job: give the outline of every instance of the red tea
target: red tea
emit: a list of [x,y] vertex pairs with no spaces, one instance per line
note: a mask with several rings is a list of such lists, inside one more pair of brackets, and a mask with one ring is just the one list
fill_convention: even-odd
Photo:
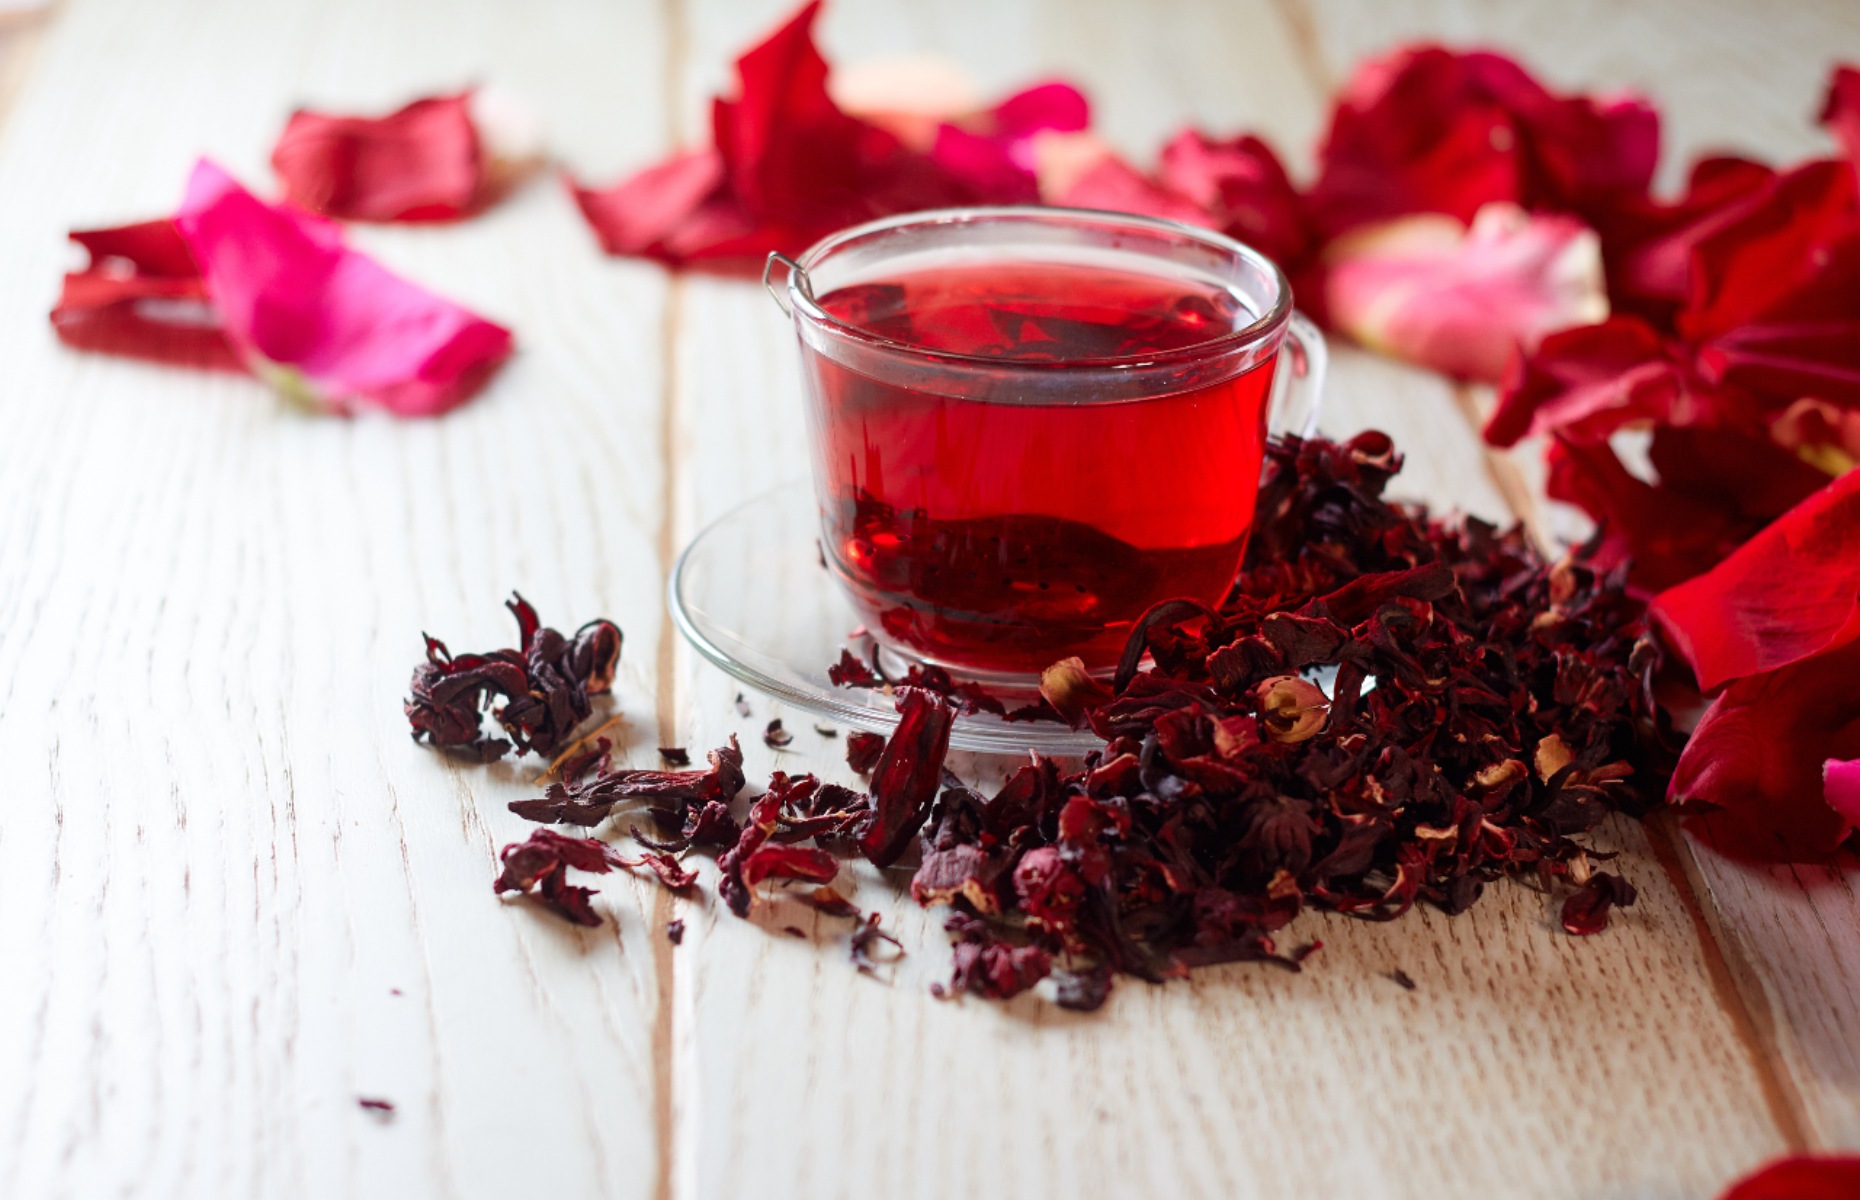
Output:
[[[1028,260],[925,268],[833,290],[818,300],[832,317],[865,332],[926,353],[911,386],[874,379],[822,354],[806,354],[814,396],[811,415],[827,562],[846,584],[864,618],[888,640],[933,661],[982,671],[1031,672],[1075,653],[1095,667],[1114,663],[1135,620],[1155,601],[1183,595],[1218,601],[1238,569],[1253,520],[1273,364],[1166,394],[1106,400],[1087,379],[1076,392],[1029,394],[1023,383],[1029,366],[1063,373],[1105,359],[1133,359],[1183,350],[1247,327],[1256,318],[1230,290],[1192,279],[1073,263]],[[962,396],[938,391],[936,351],[1001,360],[1001,379],[976,391],[970,362]]]

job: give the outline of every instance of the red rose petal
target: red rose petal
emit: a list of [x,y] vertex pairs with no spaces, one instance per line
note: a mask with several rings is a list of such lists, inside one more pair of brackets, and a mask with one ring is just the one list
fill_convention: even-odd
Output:
[[[1831,268],[1838,272],[1853,270],[1848,262],[1830,263],[1827,257],[1829,244],[1852,233],[1860,222],[1855,203],[1855,172],[1845,164],[1821,160],[1777,176],[1729,219],[1693,244],[1688,304],[1677,319],[1680,332],[1693,339],[1708,339],[1780,309],[1792,316],[1852,315],[1853,295],[1816,287],[1818,274]],[[1804,307],[1804,293],[1823,302]]]
[[484,156],[471,114],[470,93],[421,99],[383,117],[334,116],[301,109],[292,114],[270,157],[288,200],[309,211],[342,219],[385,222],[459,219],[486,200]]
[[1860,472],[1850,472],[1780,517],[1708,572],[1659,595],[1651,609],[1664,632],[1691,665],[1702,690],[1710,694],[1733,680],[1775,670],[1845,645],[1860,637]]
[[110,229],[74,232],[69,236],[90,254],[86,269],[68,274],[50,319],[59,338],[77,349],[131,356],[174,364],[229,370],[242,370],[241,360],[221,329],[198,268],[173,220],[159,220]]
[[737,60],[738,93],[713,102],[713,149],[683,152],[607,189],[576,189],[577,200],[608,252],[644,254],[674,265],[704,265],[721,269],[758,269],[770,250],[798,253],[810,243],[846,225],[887,215],[950,205],[1029,202],[1037,198],[1032,143],[1039,132],[1081,127],[1088,116],[1083,96],[1067,84],[1051,83],[1022,91],[991,110],[938,126],[929,152],[915,150],[890,129],[842,110],[827,90],[828,65],[813,41],[812,26],[821,5],[815,0]]
[[1767,165],[1733,157],[1706,157],[1694,163],[1685,192],[1674,202],[1658,201],[1649,196],[1626,199],[1616,207],[1593,214],[1595,225],[1603,240],[1611,300],[1616,310],[1654,319],[1666,328],[1689,294],[1692,247],[1701,239],[1737,218],[1777,174]]
[[1659,420],[1685,424],[1699,420],[1701,399],[1694,395],[1664,340],[1640,318],[1619,316],[1603,323],[1549,334],[1534,354],[1515,359],[1502,385],[1500,399],[1485,427],[1484,438],[1494,445],[1509,446],[1526,436],[1553,433],[1578,442],[1598,443],[1630,421]]
[[1860,170],[1860,71],[1851,66],[1841,64],[1836,66],[1830,78],[1828,92],[1820,118],[1820,123],[1834,134],[1850,163]]
[[1840,649],[1778,670],[1733,681],[1711,705],[1688,741],[1668,790],[1669,801],[1696,810],[1716,811],[1700,830],[1723,851],[1767,860],[1806,861],[1826,859],[1853,830],[1851,821],[1824,802],[1823,763],[1860,758],[1860,691],[1853,686],[1860,673],[1860,643],[1850,643]]
[[1631,561],[1636,583],[1650,591],[1670,587],[1711,567],[1751,534],[1757,526],[1709,498],[1700,498],[1647,482],[1630,473],[1609,446],[1578,444],[1557,440],[1547,450],[1547,493],[1553,498],[1577,505],[1603,526],[1604,540],[1596,565],[1601,571]]
[[990,203],[1035,203],[1040,197],[1034,170],[1033,138],[1044,132],[1069,133],[1086,129],[1090,118],[1089,104],[1083,94],[1070,84],[1054,81],[1024,89],[978,117],[957,123],[944,123],[937,129],[929,157],[942,171],[971,190],[978,201]]
[[1797,1157],[1777,1161],[1733,1185],[1721,1196],[1720,1200],[1849,1200],[1860,1195],[1860,1157],[1839,1157],[1819,1158]]
[[1547,91],[1510,58],[1487,52],[1456,53],[1437,46],[1416,44],[1362,64],[1340,95],[1319,154],[1320,172],[1310,196],[1314,220],[1327,236],[1367,222],[1418,212],[1443,212],[1467,222],[1487,203],[1507,200],[1529,208],[1558,208],[1585,215],[1646,191],[1658,153],[1658,118],[1649,105],[1636,98],[1559,97]]
[[1195,130],[1184,130],[1163,147],[1158,175],[1163,186],[1214,214],[1220,228],[1229,235],[1260,250],[1284,267],[1294,265],[1314,246],[1303,212],[1303,203],[1275,152],[1260,138],[1244,135],[1224,140],[1211,138]]

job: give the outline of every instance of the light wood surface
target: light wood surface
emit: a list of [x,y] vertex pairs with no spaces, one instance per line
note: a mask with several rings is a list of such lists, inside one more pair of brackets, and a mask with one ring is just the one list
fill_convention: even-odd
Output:
[[[609,614],[627,631],[620,700],[629,759],[742,735],[753,781],[774,766],[844,779],[843,743],[759,696],[738,716],[735,685],[678,642],[660,603],[668,559],[706,521],[805,468],[791,335],[759,288],[602,258],[560,187],[544,177],[480,220],[444,230],[356,230],[355,238],[395,267],[514,326],[521,352],[485,396],[443,421],[319,420],[287,412],[253,383],[64,352],[44,324],[73,228],[169,211],[195,154],[210,152],[255,185],[281,119],[296,102],[363,110],[479,78],[532,102],[561,161],[602,181],[706,131],[706,99],[787,3],[378,0],[66,0],[38,34],[0,35],[0,78],[24,81],[0,138],[0,762],[0,964],[0,1196],[724,1196],[1709,1197],[1730,1177],[1790,1148],[1860,1147],[1860,912],[1850,872],[1738,868],[1661,825],[1610,827],[1643,901],[1599,938],[1565,937],[1545,896],[1506,885],[1458,919],[1427,912],[1388,926],[1307,916],[1287,936],[1326,943],[1302,975],[1238,965],[1160,989],[1125,980],[1104,1013],[1080,1018],[1029,997],[1005,1006],[931,999],[948,959],[941,923],[874,871],[849,869],[845,884],[910,950],[887,981],[855,973],[844,924],[780,899],[745,921],[619,876],[601,883],[606,926],[586,933],[490,894],[495,849],[528,828],[505,811],[536,766],[456,767],[408,742],[398,707],[423,628],[460,646],[503,644],[512,587],[558,624]],[[831,57],[942,53],[994,90],[1053,73],[1087,86],[1107,134],[1140,155],[1181,123],[1265,130],[1304,167],[1328,90],[1359,56],[1410,35],[1488,41],[1521,53],[1558,85],[1637,85],[1661,98],[1679,151],[1722,140],[1783,159],[1822,145],[1809,124],[1829,59],[1860,58],[1860,17],[1851,6],[1560,5],[1268,3],[843,3],[823,23]],[[1529,461],[1485,458],[1469,419],[1486,400],[1424,373],[1340,349],[1326,427],[1386,427],[1408,451],[1405,493],[1493,517],[1540,506]],[[778,755],[758,735],[775,715],[797,735]],[[359,1096],[393,1100],[391,1121],[360,1111]]]

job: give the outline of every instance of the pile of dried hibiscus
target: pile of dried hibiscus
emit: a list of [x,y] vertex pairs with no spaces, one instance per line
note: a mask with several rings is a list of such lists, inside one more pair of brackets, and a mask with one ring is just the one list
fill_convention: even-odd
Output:
[[[1261,498],[1262,527],[1234,589],[1218,611],[1188,600],[1160,604],[1139,627],[1111,689],[1049,676],[1049,701],[1088,722],[1106,744],[1074,771],[1036,755],[988,797],[944,771],[951,722],[976,696],[908,686],[896,690],[901,723],[878,752],[863,738],[848,753],[871,773],[867,792],[777,772],[741,819],[742,756],[732,742],[702,770],[612,770],[584,751],[543,797],[510,806],[529,820],[591,826],[625,814],[648,854],[625,860],[603,842],[542,830],[507,850],[499,890],[528,890],[571,919],[588,922],[587,890],[566,884],[566,870],[646,866],[675,889],[694,883],[677,857],[697,848],[716,854],[721,898],[741,916],[768,879],[830,884],[847,852],[887,868],[916,857],[910,890],[921,904],[949,904],[955,968],[945,993],[1008,998],[1053,975],[1059,1004],[1097,1008],[1118,972],[1160,982],[1198,965],[1247,959],[1296,966],[1308,949],[1282,953],[1272,936],[1308,905],[1385,921],[1423,901],[1459,913],[1502,875],[1565,891],[1561,920],[1572,934],[1603,929],[1613,906],[1634,903],[1634,888],[1598,868],[1580,840],[1610,813],[1657,804],[1673,757],[1652,686],[1661,655],[1621,571],[1600,575],[1578,555],[1546,564],[1518,532],[1438,519],[1382,497],[1401,460],[1385,435],[1369,432],[1343,443],[1290,440],[1272,446]],[[878,927],[828,886],[805,897],[857,922],[855,961],[870,963]]]

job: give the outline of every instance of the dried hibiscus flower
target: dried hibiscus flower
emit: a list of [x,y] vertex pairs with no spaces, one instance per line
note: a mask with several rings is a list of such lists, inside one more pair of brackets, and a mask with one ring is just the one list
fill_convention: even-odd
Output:
[[846,761],[852,770],[861,775],[868,774],[875,767],[886,744],[886,738],[879,734],[863,731],[855,731],[847,735]]
[[625,863],[607,844],[596,839],[568,837],[546,829],[537,829],[523,842],[505,846],[501,853],[503,871],[493,885],[497,893],[524,892],[571,922],[591,927],[601,925],[601,918],[593,910],[590,903],[594,890],[567,883],[568,868],[602,875]]
[[1566,899],[1561,911],[1561,922],[1565,930],[1574,935],[1589,935],[1600,932],[1607,927],[1610,913],[1614,907],[1631,907],[1637,899],[1636,889],[1619,875],[1605,872],[1595,874],[1581,888]]
[[643,804],[659,823],[681,831],[684,843],[710,844],[722,839],[711,835],[719,830],[727,831],[727,841],[733,842],[738,834],[726,807],[745,783],[742,753],[733,735],[726,746],[710,751],[708,769],[663,771],[626,768],[605,771],[583,780],[558,782],[549,786],[543,798],[510,802],[510,811],[529,820],[591,826],[605,820],[619,804]]
[[[514,749],[551,755],[568,742],[574,728],[591,714],[591,697],[610,692],[622,649],[622,633],[612,622],[597,618],[568,637],[541,625],[533,608],[519,594],[506,604],[518,621],[520,648],[453,656],[442,641],[426,636],[427,660],[414,669],[410,697],[404,705],[415,739],[489,762]],[[504,702],[492,712],[510,739],[483,737],[480,713],[499,698]]]
[[272,153],[271,162],[289,201],[307,211],[339,219],[382,222],[454,220],[489,205],[541,159],[532,123],[515,102],[490,89],[475,89],[460,94],[419,99],[381,117],[338,116],[300,109],[292,114]]

